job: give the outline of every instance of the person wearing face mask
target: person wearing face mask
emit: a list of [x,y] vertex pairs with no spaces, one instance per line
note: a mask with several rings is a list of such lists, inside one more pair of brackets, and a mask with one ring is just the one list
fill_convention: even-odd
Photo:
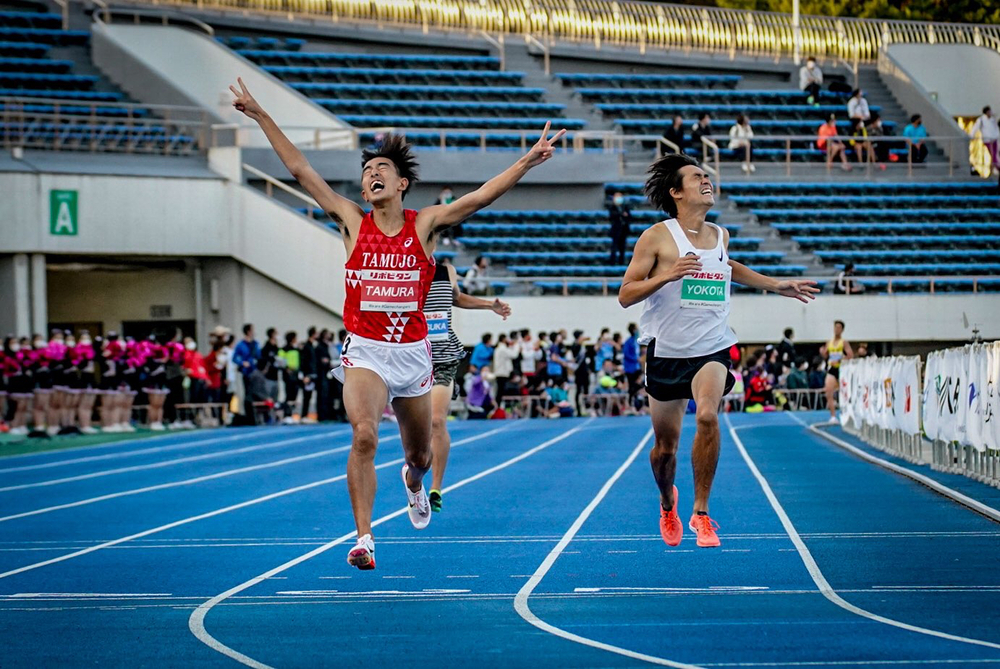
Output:
[[80,432],[77,425],[78,410],[82,399],[81,387],[82,381],[82,376],[79,366],[80,361],[76,349],[78,345],[73,332],[66,330],[64,342],[66,348],[62,364],[62,391],[61,406],[59,416],[60,434],[76,434]]
[[46,414],[47,433],[51,436],[58,435],[62,427],[64,406],[68,403],[66,380],[66,360],[67,350],[64,333],[60,330],[54,329],[51,333],[48,345],[42,354],[47,358],[52,387]]
[[610,225],[611,248],[610,265],[616,265],[625,264],[625,247],[630,231],[630,226],[632,215],[629,207],[622,192],[616,190],[607,206],[609,215]]
[[85,434],[93,434],[98,432],[92,425],[93,412],[97,397],[96,386],[96,356],[92,339],[88,331],[83,329],[71,355],[71,361],[77,372],[75,390],[80,394],[75,408],[77,425],[80,431]]
[[[204,357],[198,352],[195,340],[190,337],[185,337],[183,342],[184,346],[184,356],[182,368],[188,393],[188,402],[194,404],[204,403],[206,399],[206,387],[208,380],[208,372]],[[187,429],[196,426],[189,418],[182,422]]]
[[13,406],[13,412],[10,418],[10,434],[23,436],[28,434],[27,424],[28,412],[28,406],[32,396],[31,379],[28,373],[28,359],[30,351],[23,347],[22,343],[13,337],[8,336],[4,342],[2,360],[2,372],[10,401]]
[[807,103],[819,107],[819,93],[823,83],[823,74],[816,62],[814,56],[809,56],[804,65],[799,69],[800,85],[800,89],[807,93]]

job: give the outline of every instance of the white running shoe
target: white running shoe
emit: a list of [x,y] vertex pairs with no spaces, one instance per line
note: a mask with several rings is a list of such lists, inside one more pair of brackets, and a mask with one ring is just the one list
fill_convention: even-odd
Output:
[[23,436],[29,434],[28,427],[20,427],[12,428],[8,433],[12,435]]
[[840,423],[839,419],[836,417],[831,417],[827,422],[826,420],[826,424],[831,425],[839,425]]
[[57,436],[62,428],[54,425],[47,428],[46,433],[50,436]]
[[118,426],[118,431],[131,433],[136,432],[136,428],[129,423],[120,423]]
[[358,538],[356,545],[349,552],[347,559],[347,563],[362,570],[372,570],[376,568],[375,559],[375,552],[374,541],[369,533]]
[[422,483],[420,489],[415,493],[410,490],[407,483],[407,476],[408,466],[404,464],[402,468],[402,478],[408,501],[409,507],[408,511],[411,522],[416,529],[423,529],[428,526],[431,518],[431,510],[428,497]]
[[[167,428],[160,422],[154,422],[149,425],[149,428],[154,431],[163,431]],[[115,429],[119,432],[120,430]]]
[[84,434],[90,435],[97,434],[98,430],[90,426],[80,427],[80,432]]

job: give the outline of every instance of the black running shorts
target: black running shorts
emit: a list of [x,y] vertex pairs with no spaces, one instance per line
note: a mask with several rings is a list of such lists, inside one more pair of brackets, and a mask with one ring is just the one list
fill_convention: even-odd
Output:
[[840,369],[839,365],[835,366],[828,367],[826,372],[828,375],[833,376],[839,383],[839,375]]
[[[682,399],[693,399],[692,382],[696,374],[706,365],[712,362],[719,362],[728,370],[732,369],[729,347],[709,355],[687,358],[659,358],[655,356],[655,339],[648,343],[646,358],[646,388],[649,395],[658,401],[668,401]],[[735,384],[735,376],[728,372],[723,396],[728,395]]]

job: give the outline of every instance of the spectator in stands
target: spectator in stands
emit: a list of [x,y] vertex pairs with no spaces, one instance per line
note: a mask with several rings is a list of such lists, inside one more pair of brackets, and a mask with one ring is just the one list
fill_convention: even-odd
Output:
[[463,287],[468,294],[472,295],[483,295],[487,293],[489,285],[485,278],[490,264],[487,257],[480,255],[475,260],[473,265],[468,270],[463,281]]
[[599,372],[602,368],[605,360],[614,360],[614,347],[610,329],[605,327],[601,329],[599,338],[595,346],[595,370]]
[[846,146],[840,140],[836,139],[838,132],[836,118],[832,113],[827,122],[819,127],[816,145],[819,150],[826,152],[826,161],[828,169],[832,165],[832,161],[839,156],[841,163],[841,168],[845,171],[850,171],[853,169],[848,163],[846,155]]
[[278,358],[279,349],[277,332],[276,328],[272,327],[266,331],[267,339],[261,350],[261,355],[258,366],[264,376],[266,397],[273,402],[277,402],[279,385],[278,380],[279,375]]
[[637,394],[642,388],[642,369],[640,359],[639,340],[639,330],[636,323],[629,323],[628,327],[629,337],[622,346],[622,352],[623,370],[626,377],[630,402],[634,402]]
[[803,359],[794,360],[794,366],[788,375],[786,382],[786,387],[790,390],[803,390],[809,388],[809,378],[808,374],[809,368],[809,364],[807,360]]
[[550,382],[560,385],[566,381],[570,367],[570,363],[566,358],[564,346],[563,344],[564,340],[562,333],[555,332],[551,334],[551,342],[548,353],[548,367],[547,371]]
[[835,294],[849,295],[865,293],[865,286],[855,279],[855,266],[853,262],[847,262],[842,270],[837,276],[834,289]]
[[756,172],[756,168],[753,164],[752,149],[752,139],[754,135],[748,115],[741,113],[737,115],[735,124],[730,128],[729,133],[730,141],[728,147],[731,150],[735,151],[735,158],[742,161],[742,170],[746,173]]
[[620,369],[616,368],[612,360],[608,359],[604,361],[598,376],[597,386],[595,389],[595,394],[619,394],[627,392],[627,385],[624,375]]
[[870,121],[871,117],[870,107],[863,93],[862,89],[858,88],[853,91],[847,105],[848,118],[852,120],[859,119],[866,124]]
[[244,417],[245,421],[251,424],[256,424],[255,410],[253,405],[255,386],[254,372],[258,372],[258,365],[261,355],[260,347],[254,337],[254,326],[248,323],[243,326],[243,339],[236,345],[233,355],[233,362],[241,377],[243,385]]
[[910,140],[909,144],[912,163],[922,163],[926,160],[928,153],[928,149],[925,141],[928,135],[926,129],[922,123],[922,118],[920,114],[914,114],[911,118],[909,123],[904,129],[903,136]]
[[631,211],[625,200],[624,193],[616,191],[606,206],[608,210],[610,225],[611,248],[610,265],[625,264],[625,248],[630,232],[630,225],[632,217]]
[[993,114],[990,106],[985,106],[982,111],[982,115],[975,120],[968,134],[974,138],[978,133],[990,158],[990,164],[991,174],[994,169],[1000,170],[998,166],[998,161],[1000,161],[1000,153],[998,153],[998,144],[1000,144],[1000,128],[996,119]]
[[491,416],[496,407],[492,394],[492,382],[494,378],[489,366],[484,366],[481,370],[470,364],[469,373],[466,377],[465,388],[470,419],[485,419]]
[[823,82],[823,75],[822,71],[817,64],[814,56],[809,56],[806,60],[805,64],[799,69],[800,85],[800,89],[807,93],[807,104],[819,107],[819,95]]
[[323,422],[331,419],[331,402],[330,383],[340,383],[334,379],[329,378],[329,373],[332,368],[332,359],[333,333],[324,327],[320,332],[315,349],[316,353],[317,375],[316,379],[317,397],[317,420]]
[[492,335],[488,333],[482,335],[481,342],[475,345],[472,352],[469,363],[471,367],[479,369],[492,363],[494,355],[494,348],[491,343],[492,339]]
[[278,360],[281,365],[285,396],[283,412],[287,423],[297,422],[294,417],[301,384],[299,380],[300,362],[300,353],[297,340],[297,332],[290,331],[285,334],[285,344],[278,353]]
[[212,346],[211,352],[205,357],[204,361],[207,375],[206,384],[206,401],[210,403],[218,403],[223,401],[222,393],[223,391],[223,378],[225,367],[224,341],[220,337],[215,337]]
[[854,151],[859,164],[863,164],[866,159],[870,160],[873,158],[871,149],[871,145],[868,139],[868,132],[863,120],[859,118],[851,118],[851,138],[848,142]]
[[825,362],[821,356],[815,356],[810,366],[809,377],[809,388],[814,390],[825,388],[825,383],[826,373]]
[[547,414],[547,418],[573,417],[574,410],[568,399],[568,383],[564,381],[560,383],[552,383],[542,391],[542,397],[549,400],[550,404]]
[[[185,337],[183,341],[185,349],[183,365],[183,373],[188,381],[188,403],[202,403],[206,401],[206,388],[208,381],[208,372],[204,357],[198,352],[195,340],[190,337]],[[188,422],[185,422],[185,427],[189,426]]]
[[765,361],[757,356],[751,356],[748,360],[747,372],[744,376],[747,394],[746,401],[746,412],[751,413],[764,411],[766,407],[774,407],[773,385],[764,367]]
[[792,368],[796,359],[796,353],[794,341],[794,332],[792,328],[786,328],[783,333],[783,338],[777,347],[779,364],[784,368]]
[[588,344],[589,338],[585,335],[583,330],[574,330],[574,341],[570,348],[573,361],[576,408],[578,415],[583,415],[583,396],[589,394],[591,383],[591,375],[594,369],[594,347]]
[[498,394],[498,399],[502,397],[502,393],[506,386],[509,379],[513,374],[514,368],[514,361],[520,354],[519,346],[517,342],[511,342],[505,334],[502,333],[498,335],[498,341],[493,353],[493,368],[496,379],[496,386]]
[[703,112],[699,118],[698,122],[692,127],[691,140],[691,146],[696,156],[701,156],[704,152],[704,146],[702,141],[702,137],[708,137],[712,135],[711,120],[711,115],[707,112]]
[[[873,114],[871,121],[868,127],[868,133],[869,137],[873,138],[871,142],[871,150],[874,155],[874,159],[878,165],[879,169],[886,170],[886,164],[890,159],[890,142],[877,139],[879,138],[889,136],[889,133],[883,125],[881,117],[877,114]],[[895,160],[895,155],[891,157]]]
[[310,416],[310,407],[313,396],[316,391],[317,371],[316,349],[318,336],[318,332],[316,326],[311,326],[307,332],[307,339],[300,351],[300,376],[303,392],[303,399],[301,413],[301,423],[311,423],[315,422]]
[[667,141],[675,145],[678,153],[686,153],[687,142],[683,126],[684,118],[678,114],[673,118],[673,124],[664,131],[663,136]]

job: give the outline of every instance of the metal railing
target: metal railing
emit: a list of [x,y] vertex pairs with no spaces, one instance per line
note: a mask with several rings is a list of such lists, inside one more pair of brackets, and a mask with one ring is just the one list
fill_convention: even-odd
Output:
[[424,30],[459,31],[469,34],[529,34],[548,44],[588,44],[599,50],[605,45],[635,48],[643,53],[654,50],[708,51],[734,58],[738,55],[782,59],[807,54],[835,61],[874,62],[880,50],[894,43],[945,43],[977,45],[1000,50],[1000,26],[815,16],[803,16],[795,23],[791,14],[643,2],[635,0],[611,3],[600,0],[534,0],[529,4],[519,0],[450,0],[446,2],[421,2],[413,0],[380,0],[376,3],[353,0],[330,0],[320,3],[309,0],[160,0],[152,4],[241,13],[275,14],[295,21],[310,17],[323,21],[368,23]]
[[65,100],[22,97],[0,97],[0,145],[7,149],[21,148],[97,152],[164,154],[191,154],[207,150],[210,143],[209,115],[201,108],[163,105],[139,105],[114,102]]

